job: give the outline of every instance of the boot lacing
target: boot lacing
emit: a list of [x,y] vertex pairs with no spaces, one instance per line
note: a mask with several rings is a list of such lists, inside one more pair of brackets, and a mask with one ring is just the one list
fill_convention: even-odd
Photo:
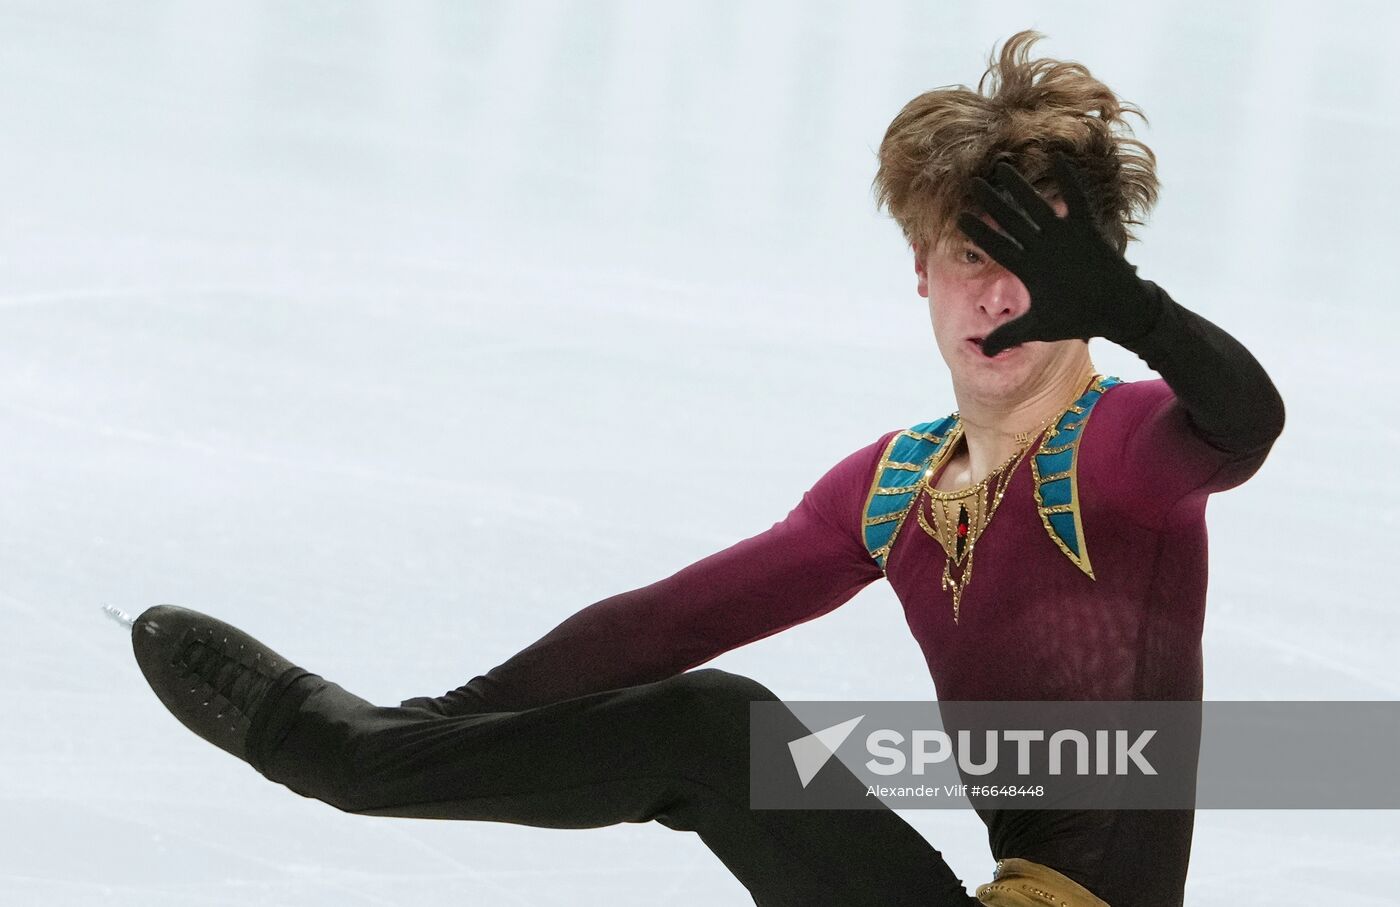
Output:
[[[203,634],[190,629],[178,647],[174,664],[183,676],[199,681],[209,688],[204,706],[217,705],[216,718],[220,719],[231,710],[239,716],[247,718],[254,714],[276,679],[277,663],[264,661],[261,652],[249,654],[242,643],[233,651],[227,636],[219,636],[212,629]],[[197,684],[189,690],[192,695],[200,688]]]

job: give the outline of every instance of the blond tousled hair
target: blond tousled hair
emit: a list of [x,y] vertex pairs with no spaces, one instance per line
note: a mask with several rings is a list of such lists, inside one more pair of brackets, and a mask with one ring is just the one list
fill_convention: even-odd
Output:
[[1096,223],[1106,240],[1121,253],[1135,236],[1128,225],[1140,224],[1157,199],[1158,185],[1153,151],[1132,135],[1124,115],[1134,113],[1146,123],[1148,118],[1134,105],[1123,102],[1079,62],[1029,58],[1030,47],[1044,35],[1025,29],[1005,41],[998,60],[994,49],[976,92],[961,84],[927,91],[906,104],[889,126],[878,152],[879,167],[873,185],[879,207],[887,209],[915,249],[942,248],[947,242],[963,238],[955,222],[959,211],[981,212],[971,193],[971,179],[990,176],[997,161],[1010,162],[1039,192],[1058,196],[1051,166],[1053,151],[1067,152],[1084,185]]

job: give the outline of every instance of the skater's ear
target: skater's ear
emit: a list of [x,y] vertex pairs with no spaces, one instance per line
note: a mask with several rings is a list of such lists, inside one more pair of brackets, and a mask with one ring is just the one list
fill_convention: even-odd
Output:
[[926,244],[916,241],[910,244],[914,258],[914,267],[917,278],[917,289],[919,296],[928,297],[928,279],[925,255]]

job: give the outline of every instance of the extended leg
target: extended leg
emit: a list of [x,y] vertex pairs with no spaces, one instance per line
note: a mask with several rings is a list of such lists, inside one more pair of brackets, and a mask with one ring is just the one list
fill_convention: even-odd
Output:
[[[270,779],[348,812],[375,815],[494,821],[558,828],[581,828],[654,820],[672,829],[695,832],[748,889],[759,905],[975,904],[940,855],[900,817],[887,809],[812,811],[754,810],[748,806],[748,702],[777,699],[767,688],[747,678],[714,669],[692,671],[659,682],[590,695],[524,711],[445,717],[417,708],[377,707],[312,674],[289,675],[281,659],[273,672],[285,688],[268,687],[251,722],[244,756]],[[808,733],[793,717],[793,737]],[[210,662],[200,662],[205,674],[219,674]]]

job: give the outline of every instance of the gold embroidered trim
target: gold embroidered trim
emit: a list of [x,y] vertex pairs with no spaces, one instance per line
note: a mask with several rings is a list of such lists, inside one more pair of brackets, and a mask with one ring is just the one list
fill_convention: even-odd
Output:
[[[923,465],[890,460],[896,445],[901,437],[908,436],[929,440],[938,436],[927,433],[904,430],[894,435],[888,443],[875,470],[861,513],[867,513],[875,495],[901,493],[906,490],[890,491],[879,484],[886,468],[909,470],[934,470],[941,464],[960,436],[962,428],[956,412],[952,415],[955,420],[953,427],[941,438],[931,457]],[[898,519],[890,537],[881,547],[872,551],[871,555],[881,567],[883,573],[887,573],[888,559],[893,546],[899,537],[904,518],[917,502],[919,482],[906,489],[913,495],[909,505],[897,513],[878,518],[866,517],[863,521],[862,535],[865,527]]]
[[907,506],[902,510],[874,517],[865,517],[863,521],[863,526],[867,527],[889,522],[893,520],[901,519],[909,512],[909,507]]
[[[955,448],[963,433],[962,423],[954,412],[955,421],[953,427],[945,434],[943,442],[926,461],[922,468],[925,472],[918,482],[909,507],[904,510],[903,515],[917,506],[919,499],[918,487],[926,487],[928,478],[937,470],[948,457],[950,452]],[[885,545],[885,563],[887,566],[889,554],[898,538],[903,524],[902,519]]]
[[[1032,484],[1036,505],[1043,525],[1051,539],[1063,553],[1091,579],[1096,579],[1089,556],[1087,542],[1083,529],[1077,478],[1078,449],[1072,455],[1070,469],[1041,477],[1036,457],[1031,457]],[[1045,506],[1040,487],[1042,482],[1067,477],[1070,482],[1070,504]],[[1049,520],[1049,515],[1071,512],[1076,536],[1081,554],[1076,555],[1060,537]],[[1096,404],[1106,389],[1103,385],[1104,375],[1096,373],[1088,386],[1080,396],[1092,392],[1097,392]],[[1057,447],[1040,449],[1039,454],[1054,454],[1075,448],[1083,432],[1065,444]],[[1092,414],[1092,408],[1073,406],[1077,414],[1087,414],[1073,426],[1066,426],[1065,430],[1083,428]]]

